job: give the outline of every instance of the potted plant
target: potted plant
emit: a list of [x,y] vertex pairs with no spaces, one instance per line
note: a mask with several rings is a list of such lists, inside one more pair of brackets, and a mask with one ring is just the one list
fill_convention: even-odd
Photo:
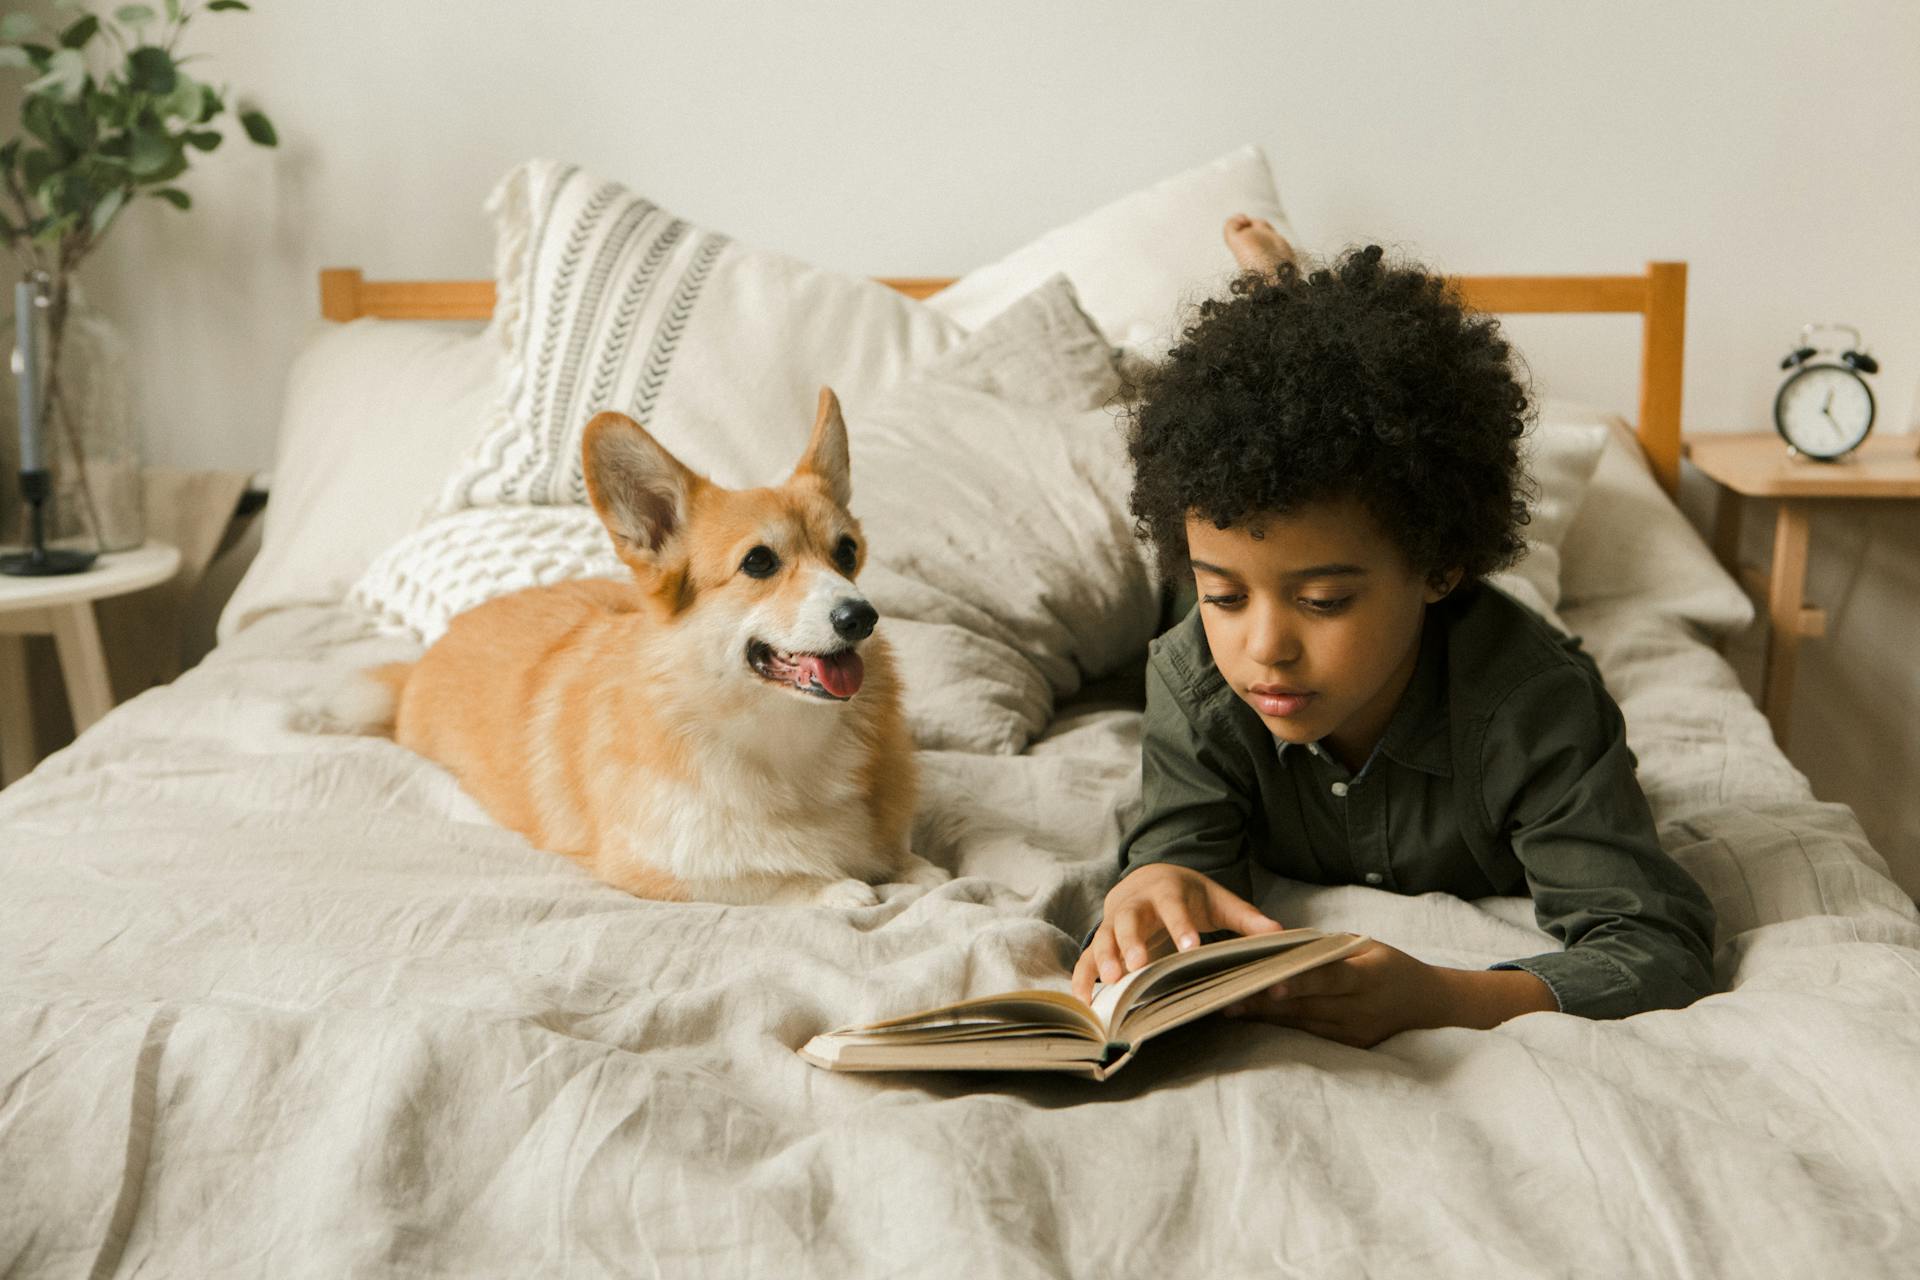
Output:
[[[24,277],[34,282],[43,319],[37,331],[40,449],[54,476],[53,536],[116,551],[143,541],[138,448],[117,338],[109,324],[89,311],[75,286],[75,274],[129,205],[145,196],[187,211],[192,197],[177,184],[197,155],[215,150],[223,142],[222,118],[231,115],[254,144],[275,146],[276,132],[264,113],[235,105],[230,91],[199,80],[189,69],[196,60],[179,52],[181,37],[199,14],[248,10],[243,0],[120,5],[110,13],[93,13],[68,0],[68,18],[54,31],[24,12],[0,17],[0,73],[24,74],[18,132],[0,145],[0,237]],[[0,475],[0,543],[9,540],[20,526],[11,464]],[[12,386],[0,401],[0,458],[11,455],[17,429]],[[11,310],[14,288],[0,305]]]

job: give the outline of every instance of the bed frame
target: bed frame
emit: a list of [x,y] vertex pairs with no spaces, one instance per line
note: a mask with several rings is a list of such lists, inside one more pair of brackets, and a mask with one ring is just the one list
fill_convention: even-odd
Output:
[[[1637,313],[1642,319],[1641,365],[1636,433],[1656,478],[1670,496],[1677,493],[1681,458],[1681,413],[1687,265],[1683,262],[1649,262],[1643,274],[1619,276],[1459,276],[1454,283],[1467,305],[1488,313]],[[492,314],[496,294],[491,281],[369,281],[357,268],[320,271],[321,313],[326,320],[343,322],[362,317],[398,319],[483,320]],[[880,282],[914,299],[926,299],[953,282],[943,278],[882,278]]]

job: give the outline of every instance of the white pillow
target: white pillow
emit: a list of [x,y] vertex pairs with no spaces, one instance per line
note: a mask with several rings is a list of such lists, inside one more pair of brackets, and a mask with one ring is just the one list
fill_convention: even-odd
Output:
[[326,323],[301,350],[289,375],[260,550],[222,612],[217,635],[224,641],[261,616],[288,605],[337,603],[383,548],[414,527],[453,463],[479,435],[494,401],[500,346],[479,324],[361,319],[345,324]]
[[1605,425],[1607,438],[1585,502],[1571,524],[1561,548],[1563,599],[1568,607],[1628,601],[1651,612],[1693,625],[1709,638],[1736,633],[1751,624],[1756,614],[1752,600],[1719,563],[1703,539],[1655,479],[1634,434],[1617,416],[1581,406],[1563,406],[1563,411]]
[[1222,239],[1222,223],[1235,212],[1270,220],[1283,235],[1294,236],[1280,205],[1266,157],[1250,144],[1210,162],[1130,194],[1046,234],[995,263],[974,270],[928,300],[928,305],[968,328],[977,328],[1057,273],[1065,274],[1075,286],[1082,307],[1105,335],[1126,347],[1154,349],[1166,345],[1185,303],[1218,291],[1236,270]]
[[630,414],[682,461],[724,486],[752,486],[781,476],[805,446],[820,385],[832,385],[845,403],[859,404],[957,343],[964,332],[957,324],[881,284],[817,269],[771,251],[753,249],[674,217],[650,201],[571,165],[534,160],[510,172],[488,200],[498,230],[496,320],[510,345],[503,399],[483,437],[456,470],[442,494],[442,510],[471,506],[585,503],[579,441],[590,416],[610,408]]
[[1488,580],[1533,609],[1562,631],[1569,630],[1557,611],[1562,596],[1560,547],[1584,502],[1607,439],[1606,427],[1567,410],[1556,402],[1545,401],[1523,447],[1524,463],[1534,485],[1529,522],[1522,530],[1527,549],[1519,562],[1490,576]]

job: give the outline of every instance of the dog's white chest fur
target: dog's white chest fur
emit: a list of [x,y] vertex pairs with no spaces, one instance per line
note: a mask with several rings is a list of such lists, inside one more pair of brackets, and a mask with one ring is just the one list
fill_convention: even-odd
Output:
[[701,726],[691,746],[692,778],[649,776],[629,779],[631,800],[605,854],[635,859],[669,872],[701,900],[743,903],[781,899],[795,881],[811,882],[804,891],[811,894],[823,880],[865,879],[885,868],[898,851],[876,849],[876,832],[858,777],[867,762],[860,739],[836,708],[808,706],[788,697],[762,698],[763,714],[747,717],[717,717]]

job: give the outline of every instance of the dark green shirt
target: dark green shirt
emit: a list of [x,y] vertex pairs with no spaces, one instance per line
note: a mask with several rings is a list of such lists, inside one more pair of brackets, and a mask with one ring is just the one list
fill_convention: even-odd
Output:
[[1249,858],[1282,877],[1319,884],[1361,883],[1404,894],[1442,892],[1466,899],[1530,893],[1539,922],[1566,950],[1494,966],[1527,970],[1546,982],[1564,1012],[1604,1018],[1687,1004],[1711,990],[1713,911],[1697,883],[1662,850],[1626,741],[1624,720],[1589,656],[1533,613],[1490,586],[1473,584],[1428,608],[1413,676],[1371,758],[1352,774],[1319,747],[1281,744],[1227,684],[1213,663],[1197,608],[1153,645],[1147,675],[1141,818],[1121,845],[1122,871],[1161,860],[1203,871],[1242,896],[1250,894]]

